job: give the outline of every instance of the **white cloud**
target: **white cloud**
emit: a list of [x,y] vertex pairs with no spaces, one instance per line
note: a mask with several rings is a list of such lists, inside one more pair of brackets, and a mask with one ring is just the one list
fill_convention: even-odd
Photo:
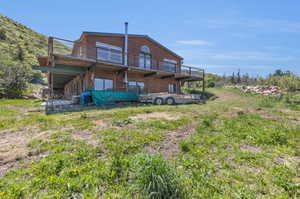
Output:
[[207,19],[209,20],[204,20],[200,22],[202,23],[206,23],[208,28],[215,29],[221,29],[228,28],[234,26],[234,28],[242,27],[250,29],[253,29],[257,31],[271,32],[275,32],[296,33],[300,33],[300,21],[275,20],[273,19],[245,19],[235,20],[213,19]]
[[233,33],[238,35],[243,37],[247,35],[247,33],[245,33],[245,29],[250,30],[252,30],[256,32],[265,32],[272,33],[276,32],[287,33],[300,33],[300,21],[295,21],[275,19],[261,18],[252,19],[248,19],[244,18],[238,19],[209,18],[209,19],[196,20],[192,19],[188,19],[183,21],[183,23],[189,25],[193,25],[193,26],[201,24],[201,27],[207,27],[205,28],[216,30],[232,28],[233,30],[237,30],[242,27],[243,31],[241,34],[237,33]]
[[175,42],[178,44],[183,45],[201,46],[212,46],[213,44],[213,43],[208,41],[202,40],[180,40]]

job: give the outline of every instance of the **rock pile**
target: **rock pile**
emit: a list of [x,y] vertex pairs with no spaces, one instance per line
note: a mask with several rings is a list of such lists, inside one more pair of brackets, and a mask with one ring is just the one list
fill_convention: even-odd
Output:
[[253,86],[235,85],[231,86],[224,86],[227,88],[236,88],[241,90],[245,92],[248,92],[255,93],[267,96],[275,96],[280,95],[282,91],[281,91],[280,87],[276,86],[259,86],[261,85]]

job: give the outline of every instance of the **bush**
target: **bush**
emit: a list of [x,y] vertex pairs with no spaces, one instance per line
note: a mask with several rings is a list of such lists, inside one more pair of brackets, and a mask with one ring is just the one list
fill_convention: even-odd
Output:
[[272,85],[281,87],[281,88],[286,90],[290,92],[294,92],[298,90],[300,90],[300,78],[293,74],[287,74],[280,76],[276,75],[271,76],[261,82],[262,84],[267,85]]
[[6,66],[0,65],[0,98],[21,98],[23,94],[26,90],[28,85],[28,81],[30,80],[29,68],[28,70],[25,66],[20,65],[16,65]]
[[0,30],[0,40],[5,41],[7,38],[5,30],[1,29]]
[[212,88],[215,87],[215,82],[208,82],[207,86],[208,88]]
[[183,186],[180,181],[179,177],[176,174],[175,168],[171,166],[164,160],[162,156],[158,155],[138,154],[135,158],[134,162],[133,171],[133,189],[137,192],[144,196],[144,198],[154,199],[181,198],[185,198],[185,192]]
[[204,91],[197,89],[190,89],[186,88],[182,90],[185,92],[183,93],[192,94],[196,94],[200,95],[205,99],[209,99],[215,96],[214,94],[206,91],[202,92]]

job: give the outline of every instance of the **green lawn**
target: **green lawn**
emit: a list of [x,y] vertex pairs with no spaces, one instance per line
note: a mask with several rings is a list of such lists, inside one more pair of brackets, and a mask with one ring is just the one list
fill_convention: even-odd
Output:
[[202,105],[155,106],[150,105],[102,110],[92,110],[79,112],[45,115],[39,105],[41,101],[27,100],[1,100],[0,105],[0,198],[300,198],[300,116],[299,107],[290,107],[283,103],[263,97],[244,94],[234,90],[210,89],[219,97]]

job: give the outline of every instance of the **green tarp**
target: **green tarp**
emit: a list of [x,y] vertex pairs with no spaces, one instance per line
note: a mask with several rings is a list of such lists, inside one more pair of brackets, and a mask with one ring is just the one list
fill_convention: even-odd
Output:
[[137,94],[133,92],[119,91],[100,91],[92,90],[91,89],[93,102],[97,105],[101,105],[114,104],[117,102],[132,101],[136,101],[138,100],[138,96]]

